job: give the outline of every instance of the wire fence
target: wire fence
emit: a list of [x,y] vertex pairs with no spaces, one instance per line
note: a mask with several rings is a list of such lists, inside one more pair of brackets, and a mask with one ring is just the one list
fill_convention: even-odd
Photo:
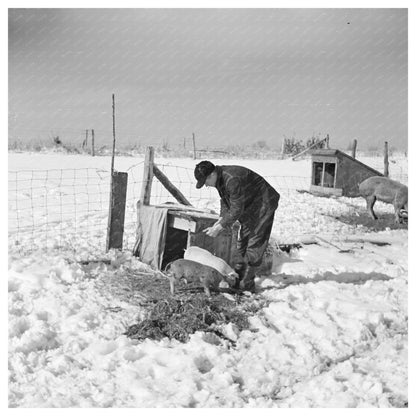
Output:
[[[110,170],[90,168],[81,169],[61,169],[9,171],[8,201],[9,249],[19,253],[43,249],[70,250],[81,255],[85,253],[104,253],[106,246],[111,175]],[[196,208],[220,210],[220,201],[216,189],[207,187],[196,189],[193,168],[158,163],[158,167]],[[143,185],[143,160],[127,169],[128,177],[123,248],[130,251],[133,247],[136,239],[137,207]],[[286,176],[265,176],[266,180],[284,196],[289,196],[288,200],[299,200],[298,191],[309,191],[311,180],[310,176]],[[177,202],[174,198],[158,180],[153,179],[150,204],[159,204],[167,202]],[[408,184],[407,171],[398,163],[391,165],[390,177],[403,183]],[[382,165],[372,166],[379,170]],[[314,214],[318,219],[319,213]]]
[[[110,183],[111,177],[110,170],[85,168],[80,169],[27,170],[17,171],[9,171],[8,202],[8,222],[9,248],[22,253],[42,249],[70,250],[80,254],[88,252],[105,253],[109,207]],[[213,188],[196,189],[193,169],[179,166],[158,164],[159,168],[196,208],[213,209],[219,212],[220,202],[217,191]],[[128,177],[123,248],[129,250],[133,248],[136,239],[137,207],[142,187],[143,161],[127,169]],[[310,177],[292,176],[265,176],[269,183],[281,193],[288,194],[297,190],[307,190],[310,183]],[[153,179],[150,204],[158,204],[166,202],[176,202],[174,198],[158,180]]]
[[9,207],[8,211],[9,237],[9,246],[14,246],[26,250],[33,250],[41,248],[59,248],[64,247],[76,249],[84,246],[86,242],[96,238],[100,239],[106,235],[106,218],[102,214],[108,209],[109,199],[108,193],[110,180],[110,172],[102,170],[85,168],[83,169],[25,170],[21,171],[10,171],[8,193]]

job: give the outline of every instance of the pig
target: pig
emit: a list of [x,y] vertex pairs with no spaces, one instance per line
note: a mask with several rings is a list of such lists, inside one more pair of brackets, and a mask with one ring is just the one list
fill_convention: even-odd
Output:
[[228,284],[232,287],[234,286],[237,279],[238,279],[238,275],[232,267],[226,262],[222,259],[216,256],[207,250],[196,246],[190,246],[185,250],[184,254],[184,258],[190,260],[209,266],[215,269],[222,274],[225,278]]
[[173,296],[175,291],[174,287],[175,283],[183,279],[186,281],[199,281],[204,288],[204,291],[207,296],[211,296],[210,287],[218,289],[220,283],[225,279],[224,276],[215,269],[197,262],[185,259],[177,259],[166,266],[165,271],[170,282],[170,290]]
[[378,176],[373,176],[363,181],[359,186],[359,194],[366,199],[368,212],[373,219],[378,219],[374,212],[373,207],[377,200],[387,203],[393,204],[395,215],[395,222],[399,224],[402,220],[400,213],[401,209],[408,210],[408,188],[407,186],[386,177]]

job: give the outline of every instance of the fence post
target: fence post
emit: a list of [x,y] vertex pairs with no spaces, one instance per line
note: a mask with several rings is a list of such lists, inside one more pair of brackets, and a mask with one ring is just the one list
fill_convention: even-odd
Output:
[[355,160],[356,156],[357,142],[357,139],[354,139],[353,143],[352,152],[352,156]]
[[110,199],[110,208],[107,232],[107,239],[106,250],[115,249],[122,249],[123,243],[125,213],[127,186],[128,174],[125,172],[115,172],[112,173]]
[[154,175],[153,171],[154,159],[154,148],[150,145],[146,150],[143,174],[143,181],[140,200],[141,204],[145,205],[149,205],[150,203],[151,192],[153,176]]
[[195,139],[195,135],[196,134],[192,133],[193,146],[193,150],[194,160],[196,159],[196,148]]
[[91,148],[93,158],[95,155],[95,141],[94,143],[95,138],[94,133],[94,129],[91,130],[92,137],[92,141],[91,145],[92,146]]
[[115,98],[113,93],[112,95],[112,110],[113,132],[113,145],[111,162],[110,193],[110,199],[107,232],[106,251],[110,250],[111,248],[122,249],[124,229],[125,207],[126,203],[127,181],[127,172],[117,172],[114,170],[115,148],[116,139],[115,120]]
[[385,177],[389,177],[389,169],[388,152],[388,144],[387,140],[384,144],[384,175]]
[[114,166],[115,150],[116,136],[115,131],[115,97],[113,93],[112,96],[112,114],[113,134],[113,145],[112,150],[111,169],[111,174],[113,174],[114,170]]

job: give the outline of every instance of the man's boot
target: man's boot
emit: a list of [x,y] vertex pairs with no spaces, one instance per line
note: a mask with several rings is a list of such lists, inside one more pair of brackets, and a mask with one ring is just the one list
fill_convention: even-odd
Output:
[[255,273],[258,267],[256,267],[248,265],[247,269],[246,269],[243,277],[240,281],[240,289],[244,291],[249,291],[253,293],[255,293],[255,280],[254,282],[255,277]]
[[237,278],[234,286],[233,289],[239,289],[240,283],[240,282],[243,278],[246,270],[247,268],[247,264],[243,262],[239,262],[241,263],[236,263],[234,269],[238,276],[238,280]]

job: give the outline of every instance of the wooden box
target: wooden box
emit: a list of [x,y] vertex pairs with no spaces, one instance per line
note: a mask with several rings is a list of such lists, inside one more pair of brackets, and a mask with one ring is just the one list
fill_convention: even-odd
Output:
[[169,209],[168,214],[168,223],[164,254],[162,264],[162,269],[167,264],[175,259],[183,257],[184,250],[190,246],[197,246],[205,249],[226,261],[230,266],[234,265],[236,258],[236,246],[238,235],[238,224],[225,230],[215,238],[207,236],[204,232],[206,228],[211,226],[219,219],[219,215],[192,210],[183,210]]

